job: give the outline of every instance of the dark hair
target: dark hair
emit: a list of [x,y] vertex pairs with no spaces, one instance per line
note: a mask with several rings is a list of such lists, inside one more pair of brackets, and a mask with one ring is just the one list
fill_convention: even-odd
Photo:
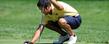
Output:
[[51,6],[51,4],[49,0],[39,0],[37,4],[38,7],[42,7],[47,8],[45,7]]

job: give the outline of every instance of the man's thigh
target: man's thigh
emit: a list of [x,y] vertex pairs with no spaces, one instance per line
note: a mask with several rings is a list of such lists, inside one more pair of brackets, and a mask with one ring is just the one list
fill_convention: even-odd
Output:
[[71,16],[64,16],[64,18],[71,27],[73,29],[75,29],[79,27],[81,23],[81,21],[80,16],[75,17]]
[[48,22],[45,26],[46,28],[53,29],[51,30],[61,29],[61,28],[58,23],[59,22],[48,21]]

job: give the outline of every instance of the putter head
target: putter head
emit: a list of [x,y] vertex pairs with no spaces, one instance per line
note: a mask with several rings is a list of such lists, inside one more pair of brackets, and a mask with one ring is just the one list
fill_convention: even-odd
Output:
[[24,44],[33,44],[33,43],[29,41],[25,41]]

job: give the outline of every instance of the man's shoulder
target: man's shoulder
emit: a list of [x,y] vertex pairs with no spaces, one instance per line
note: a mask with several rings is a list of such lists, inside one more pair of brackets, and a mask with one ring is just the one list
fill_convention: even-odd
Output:
[[68,4],[62,1],[56,1],[60,4]]
[[66,8],[67,7],[73,7],[71,5],[65,2],[61,1],[57,1],[58,3],[62,5],[62,6]]

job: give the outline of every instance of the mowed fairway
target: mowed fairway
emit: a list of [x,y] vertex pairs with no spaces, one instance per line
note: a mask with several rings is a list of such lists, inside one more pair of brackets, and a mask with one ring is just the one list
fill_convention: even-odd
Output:
[[[36,29],[34,28],[38,27],[38,25],[40,22],[41,14],[39,10],[36,5],[36,1],[11,1],[7,0],[7,1],[0,0],[0,44],[22,44],[23,42],[23,41],[27,40],[31,40],[32,36],[33,36]],[[79,12],[82,17],[82,22],[81,27],[74,31],[77,33],[78,37],[78,39],[77,44],[109,44],[109,1],[64,1],[75,7]],[[58,33],[57,35],[57,33],[46,28],[45,28],[44,32],[43,32],[41,37],[39,41],[36,43],[52,43],[54,39],[55,41],[59,35]]]

